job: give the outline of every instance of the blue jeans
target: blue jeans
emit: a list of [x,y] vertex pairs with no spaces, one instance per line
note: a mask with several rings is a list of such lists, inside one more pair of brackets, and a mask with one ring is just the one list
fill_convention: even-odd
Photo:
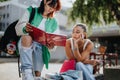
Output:
[[81,70],[83,73],[83,80],[95,80],[93,73],[93,69],[92,65],[88,64],[84,64],[81,62],[77,62],[76,65],[76,70]]
[[21,68],[22,73],[23,77],[22,75],[22,80],[34,80],[34,71],[40,71],[41,72],[43,68],[44,65],[42,57],[42,45],[36,42],[33,42],[31,46],[29,47],[23,47],[21,44],[21,39],[18,44],[19,54],[20,54]]

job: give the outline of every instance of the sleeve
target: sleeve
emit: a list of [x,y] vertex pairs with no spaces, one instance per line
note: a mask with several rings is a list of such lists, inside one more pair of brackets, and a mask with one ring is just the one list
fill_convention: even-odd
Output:
[[26,22],[27,24],[29,20],[29,16],[30,14],[28,10],[26,10],[22,17],[21,17],[15,27],[15,28],[17,35],[21,36],[22,35],[26,35],[27,33],[25,31]]

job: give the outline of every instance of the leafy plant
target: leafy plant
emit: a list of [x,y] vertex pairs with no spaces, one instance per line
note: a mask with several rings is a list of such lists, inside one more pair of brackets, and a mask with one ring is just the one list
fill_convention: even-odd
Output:
[[0,0],[0,2],[9,1],[7,0]]
[[77,21],[79,20],[81,22],[86,23],[91,26],[91,25],[98,24],[103,24],[103,23],[107,24],[111,23],[115,21],[119,23],[120,19],[120,0],[76,0],[74,3],[69,15],[69,18],[73,21]]

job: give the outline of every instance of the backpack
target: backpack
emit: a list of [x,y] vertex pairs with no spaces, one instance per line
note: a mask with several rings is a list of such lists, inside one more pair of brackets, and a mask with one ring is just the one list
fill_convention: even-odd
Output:
[[6,53],[7,53],[7,45],[11,43],[15,45],[14,47],[16,47],[16,43],[17,43],[20,37],[18,36],[17,35],[15,31],[15,25],[17,24],[18,20],[16,20],[16,21],[10,24],[5,31],[4,34],[1,39],[0,44],[0,50]]
[[[9,25],[5,31],[3,36],[2,37],[0,41],[0,51],[2,51],[6,53],[7,53],[8,49],[10,48],[14,50],[15,51],[13,55],[17,56],[15,55],[19,56],[18,52],[17,51],[17,44],[20,38],[20,36],[17,36],[16,32],[15,27],[18,21],[17,19],[16,21],[15,21]],[[32,8],[32,11],[30,15],[29,23],[31,23],[31,22],[34,17],[35,12],[35,8]]]
[[[2,37],[0,41],[0,51],[6,52],[7,54],[7,48],[8,46],[16,48],[15,49],[15,51],[13,55],[15,55],[18,59],[18,67],[19,77],[21,77],[20,72],[20,61],[19,57],[20,59],[19,53],[17,48],[17,44],[20,38],[20,36],[17,36],[16,32],[15,27],[18,21],[17,19],[16,21],[15,21],[9,25],[5,31],[3,36]],[[31,23],[34,17],[35,13],[35,8],[32,8],[32,11],[30,15],[29,22],[30,23]],[[10,45],[9,46],[9,44],[10,44]]]

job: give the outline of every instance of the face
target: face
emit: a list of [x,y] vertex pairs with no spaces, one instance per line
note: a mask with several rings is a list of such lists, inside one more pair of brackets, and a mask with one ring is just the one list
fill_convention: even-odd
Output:
[[55,11],[55,7],[50,6],[51,1],[47,1],[49,2],[46,2],[45,7],[45,11],[47,14],[51,13]]
[[84,29],[79,26],[75,26],[77,27],[74,27],[72,34],[72,38],[77,39],[81,39],[79,38],[83,39],[84,37]]

